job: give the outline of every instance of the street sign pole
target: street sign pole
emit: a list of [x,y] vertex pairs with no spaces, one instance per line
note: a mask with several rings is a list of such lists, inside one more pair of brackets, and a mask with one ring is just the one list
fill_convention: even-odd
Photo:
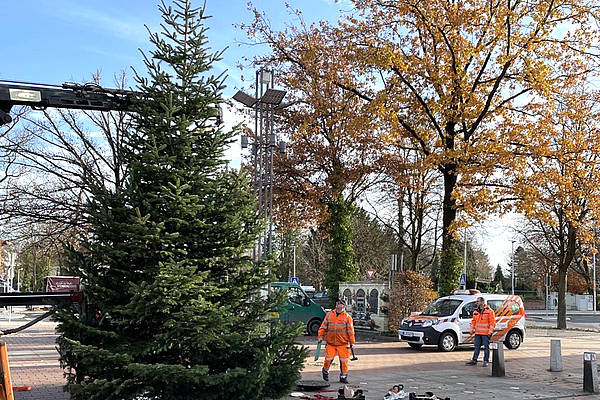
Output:
[[593,257],[593,311],[595,315],[597,311],[597,293],[596,272],[596,259],[595,252],[594,250]]

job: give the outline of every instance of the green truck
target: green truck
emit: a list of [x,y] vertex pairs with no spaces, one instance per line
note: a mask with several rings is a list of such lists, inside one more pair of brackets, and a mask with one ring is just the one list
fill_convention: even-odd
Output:
[[314,336],[318,335],[318,330],[326,314],[322,307],[313,302],[299,285],[295,283],[283,282],[272,282],[270,285],[272,290],[276,292],[283,291],[287,291],[287,300],[278,316],[280,320],[285,323],[290,323],[301,322],[305,325],[308,334]]

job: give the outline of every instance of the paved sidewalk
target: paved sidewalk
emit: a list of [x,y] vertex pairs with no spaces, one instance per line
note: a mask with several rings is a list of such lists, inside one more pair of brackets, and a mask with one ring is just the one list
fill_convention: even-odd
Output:
[[[54,331],[56,324],[52,322],[40,322],[32,327],[18,333],[0,337],[7,343],[9,363],[13,386],[31,386],[32,390],[28,392],[14,392],[14,400],[69,400],[69,394],[63,391],[64,380],[62,370],[59,365],[55,341],[57,336]],[[0,326],[4,329],[9,327],[13,328],[22,325],[25,321],[13,321],[9,323],[5,320],[0,320]]]
[[[383,342],[379,341],[359,340],[356,351],[359,360],[350,364],[350,384],[367,390],[366,399],[382,399],[388,389],[395,384],[403,384],[406,391],[422,394],[430,390],[440,398],[463,399],[560,399],[573,398],[600,399],[600,395],[593,395],[583,392],[583,351],[600,352],[600,334],[595,332],[563,331],[548,329],[528,329],[526,340],[519,350],[505,350],[506,377],[500,378],[491,377],[491,367],[466,366],[465,362],[472,356],[472,348],[465,347],[451,353],[443,353],[432,347],[415,350],[394,340]],[[306,337],[301,340],[308,345],[311,351],[303,372],[303,379],[320,380],[320,372],[323,358],[314,363],[315,339]],[[554,338],[561,338],[564,372],[549,372],[550,340]],[[331,390],[343,386],[333,381],[337,378],[336,365],[329,371],[332,378]],[[322,396],[335,398],[334,393],[323,391]]]
[[[465,347],[451,353],[441,352],[434,348],[426,348],[416,351],[393,338],[359,339],[356,352],[359,360],[350,364],[350,384],[357,385],[366,390],[366,399],[382,399],[388,388],[395,384],[403,384],[407,392],[413,391],[421,394],[430,390],[441,398],[448,397],[454,400],[483,399],[566,399],[571,398],[600,399],[600,395],[587,395],[582,389],[583,351],[600,352],[600,333],[577,331],[560,331],[552,329],[530,329],[521,348],[513,351],[505,350],[506,370],[507,376],[503,378],[491,378],[491,368],[464,366],[465,361],[471,357],[472,348]],[[33,386],[31,392],[15,392],[15,400],[66,400],[70,397],[63,391],[64,379],[58,361],[55,342],[54,322],[42,322],[22,332],[2,337],[7,344],[12,377],[14,386],[27,385]],[[302,337],[298,340],[308,345],[311,351],[303,372],[303,379],[319,379],[323,358],[314,363],[315,337]],[[561,338],[564,371],[557,373],[548,372],[549,364],[550,342],[554,338]],[[22,321],[0,321],[0,329],[22,325]],[[323,399],[336,398],[334,392],[322,392]],[[337,362],[331,369],[331,378],[337,378]],[[333,382],[330,389],[335,390],[341,385]]]

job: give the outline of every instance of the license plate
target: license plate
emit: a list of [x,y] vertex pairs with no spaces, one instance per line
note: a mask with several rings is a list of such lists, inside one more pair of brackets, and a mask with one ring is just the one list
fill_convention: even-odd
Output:
[[400,331],[401,336],[405,336],[410,337],[415,336],[417,335],[410,331]]

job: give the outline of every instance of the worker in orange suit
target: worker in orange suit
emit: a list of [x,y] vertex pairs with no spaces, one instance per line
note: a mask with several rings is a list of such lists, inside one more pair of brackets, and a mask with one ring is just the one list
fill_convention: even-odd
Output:
[[355,336],[352,317],[345,311],[346,305],[342,299],[337,299],[335,310],[330,311],[325,317],[318,331],[318,341],[326,340],[326,355],[322,371],[323,379],[329,381],[329,368],[336,355],[339,357],[341,371],[339,381],[342,383],[348,383],[347,377],[348,375],[348,365],[350,357],[350,348],[355,345]]
[[470,365],[476,365],[480,350],[480,348],[483,344],[484,350],[484,357],[482,365],[484,367],[488,366],[489,358],[489,343],[496,323],[494,311],[487,305],[485,299],[482,297],[478,297],[476,301],[476,308],[473,313],[473,317],[471,323],[470,334],[475,335],[474,339],[475,349],[472,359],[465,364]]

